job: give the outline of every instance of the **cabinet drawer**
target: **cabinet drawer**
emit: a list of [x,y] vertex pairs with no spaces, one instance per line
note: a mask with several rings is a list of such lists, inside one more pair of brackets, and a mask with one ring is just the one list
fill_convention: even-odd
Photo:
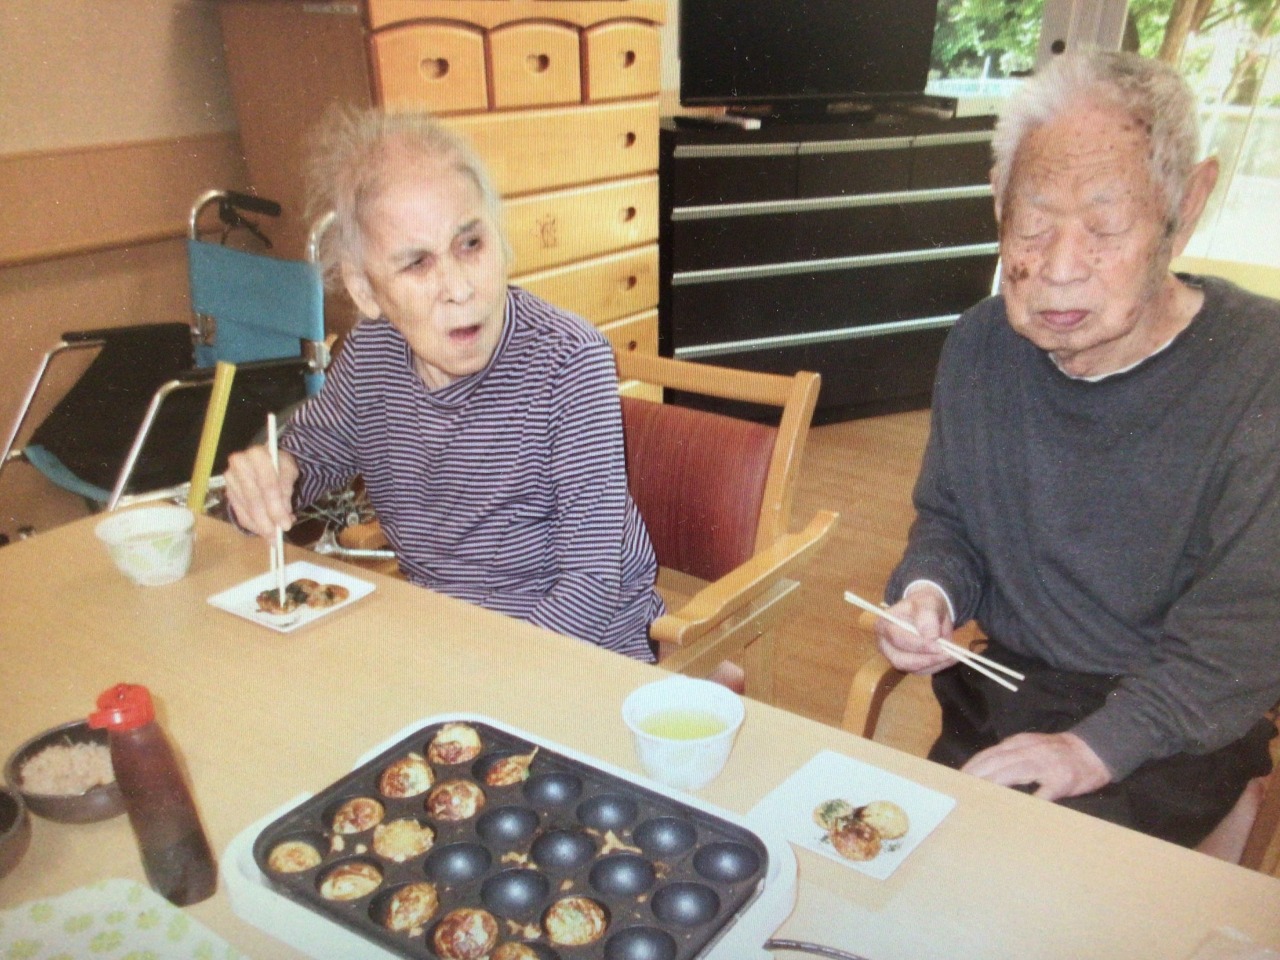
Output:
[[581,101],[581,71],[578,30],[566,24],[535,22],[514,24],[494,29],[489,35],[493,97],[493,106],[497,109],[573,103]]
[[654,172],[657,166],[658,105],[656,99],[649,102],[529,110],[511,114],[477,115],[455,118],[451,124],[470,138],[487,165],[499,190],[505,197],[581,183]]
[[997,257],[993,253],[835,270],[817,270],[727,282],[675,285],[671,292],[672,337],[679,350],[753,340],[823,333],[849,328],[957,315],[989,295]]
[[586,83],[585,100],[598,101],[658,94],[660,86],[660,60],[659,31],[656,26],[636,21],[613,21],[591,27],[584,32],[584,75]]
[[991,164],[991,130],[927,136],[916,137],[916,146],[912,153],[912,166],[911,183],[913,189],[939,188],[988,183]]
[[[744,351],[706,359],[708,363],[767,373],[792,374],[799,369],[823,373],[815,423],[829,422],[853,412],[852,408],[864,407],[863,414],[928,405],[938,361],[949,329],[941,328],[893,335],[858,338],[787,347]],[[676,400],[684,405],[741,416],[753,414],[750,408],[708,398],[681,393]]]
[[599,324],[619,319],[652,307],[658,299],[658,250],[656,244],[516,277],[513,282],[550,302]]
[[911,186],[912,158],[909,138],[881,138],[801,144],[798,159],[797,196],[802,198],[855,194],[865,194],[908,190]]
[[454,23],[417,23],[392,28],[373,34],[369,39],[375,84],[380,104],[392,110],[426,109],[439,114],[487,109],[489,102],[485,65],[484,39],[481,30]]
[[600,330],[617,350],[637,352],[648,355],[657,355],[658,347],[658,312],[655,308],[636,315],[599,326]]
[[796,183],[796,144],[763,144],[751,147],[738,145],[730,147],[690,144],[675,147],[671,163],[670,187],[672,207],[679,207],[787,199],[794,198]]
[[938,192],[936,200],[922,192],[759,204],[739,207],[739,216],[706,215],[695,220],[677,211],[670,229],[675,273],[897,252],[995,242],[996,234],[988,188],[978,187],[963,191]]
[[515,268],[523,273],[582,259],[593,254],[631,247],[656,240],[658,235],[658,185],[656,175],[528,196],[506,202],[505,213],[508,234],[515,256]]

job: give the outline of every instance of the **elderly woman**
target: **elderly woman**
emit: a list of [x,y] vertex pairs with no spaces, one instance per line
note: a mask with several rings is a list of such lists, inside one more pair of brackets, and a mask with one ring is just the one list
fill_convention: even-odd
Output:
[[335,211],[325,269],[339,277],[364,318],[347,338],[322,391],[296,414],[281,437],[278,475],[265,449],[256,447],[232,456],[226,482],[237,521],[263,537],[294,523],[296,509],[359,474],[407,578],[421,585],[638,659],[653,661],[647,626],[663,609],[653,588],[657,562],[641,518],[627,491],[621,419],[612,354],[606,339],[586,322],[506,283],[510,254],[501,228],[500,201],[481,164],[462,141],[428,116],[371,112],[334,116],[324,131],[313,172],[316,207]]

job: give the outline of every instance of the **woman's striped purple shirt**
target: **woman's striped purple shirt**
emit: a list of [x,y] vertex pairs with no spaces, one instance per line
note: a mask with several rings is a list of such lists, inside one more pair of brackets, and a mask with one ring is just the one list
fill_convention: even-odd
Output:
[[642,660],[653,660],[647,627],[664,609],[653,587],[657,563],[642,520],[628,492],[615,367],[607,340],[587,323],[514,286],[508,292],[503,334],[486,369],[431,392],[415,371],[407,341],[385,320],[361,322],[348,338],[321,391],[295,415],[281,439],[281,447],[294,454],[302,471],[294,502],[300,506],[360,474],[405,575],[415,583]]

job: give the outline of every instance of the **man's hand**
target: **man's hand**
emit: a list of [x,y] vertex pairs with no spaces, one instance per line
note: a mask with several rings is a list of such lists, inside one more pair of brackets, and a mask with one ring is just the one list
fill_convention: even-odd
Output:
[[875,632],[879,648],[896,668],[908,673],[931,674],[953,665],[956,661],[937,644],[938,638],[951,639],[953,626],[947,601],[940,591],[930,585],[922,584],[913,589],[888,611],[896,616],[912,624],[918,629],[919,636],[895,625],[882,618],[876,621]]
[[1051,801],[1090,792],[1106,785],[1112,780],[1111,772],[1093,750],[1079,737],[1071,733],[1044,734],[1036,733],[1024,733],[1014,735],[975,755],[962,767],[962,771],[998,784],[1010,786],[1038,783],[1034,795]]
[[291,505],[292,493],[299,473],[296,461],[292,455],[282,450],[278,451],[279,472],[273,467],[267,446],[255,446],[230,456],[225,476],[228,498],[238,523],[246,529],[263,537],[274,536],[275,528],[290,529],[295,520]]

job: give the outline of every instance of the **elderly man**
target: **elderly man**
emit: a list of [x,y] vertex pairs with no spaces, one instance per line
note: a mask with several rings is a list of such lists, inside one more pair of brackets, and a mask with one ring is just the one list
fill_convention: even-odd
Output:
[[[1217,179],[1216,161],[1197,162],[1196,103],[1172,68],[1125,53],[1062,57],[1021,88],[996,126],[992,180],[1002,256],[1002,293],[962,316],[948,340],[937,378],[930,438],[914,497],[917,513],[905,555],[887,586],[893,612],[915,624],[919,636],[884,623],[877,627],[880,648],[899,669],[930,674],[943,711],[943,729],[930,757],[997,783],[1014,786],[1184,845],[1199,844],[1269,765],[1267,711],[1280,697],[1280,307],[1218,279],[1173,275],[1169,264],[1185,247]],[[951,660],[934,642],[974,618],[992,640],[987,654],[1028,675],[1012,694]]]
[[330,277],[339,277],[364,317],[348,338],[321,392],[298,412],[281,438],[278,474],[261,446],[233,456],[227,475],[230,502],[241,525],[263,536],[292,525],[295,509],[359,474],[404,572],[413,582],[642,660],[653,660],[647,627],[664,608],[653,588],[657,564],[645,527],[627,489],[620,406],[612,351],[602,335],[584,321],[506,283],[509,253],[501,228],[501,203],[479,161],[457,137],[427,116],[369,111],[334,115],[323,133],[313,168],[314,206],[337,213],[325,262]]

